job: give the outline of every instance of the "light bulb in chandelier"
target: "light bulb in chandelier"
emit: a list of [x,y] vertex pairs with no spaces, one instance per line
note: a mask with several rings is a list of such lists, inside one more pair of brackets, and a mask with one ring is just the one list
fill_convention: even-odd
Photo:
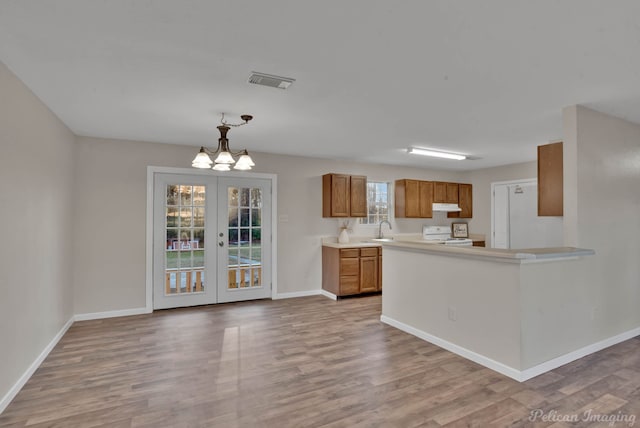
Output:
[[219,164],[215,164],[212,169],[218,171],[231,171],[230,166],[229,164],[225,164],[221,163]]
[[241,170],[250,170],[252,166],[255,166],[255,164],[251,158],[248,154],[249,153],[245,150],[236,163],[234,167],[234,169]]
[[231,164],[235,163],[235,161],[232,156],[230,152],[226,151],[221,151],[215,160],[216,165],[217,164]]
[[192,162],[192,167],[203,169],[207,169],[210,168],[213,163],[208,155],[205,151],[204,147],[201,147],[201,149]]

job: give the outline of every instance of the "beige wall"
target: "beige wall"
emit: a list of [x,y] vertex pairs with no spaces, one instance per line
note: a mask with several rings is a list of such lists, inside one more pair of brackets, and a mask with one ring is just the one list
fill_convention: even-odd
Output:
[[72,222],[73,148],[75,136],[0,62],[0,180],[2,240],[0,247],[0,363],[0,401],[73,315],[73,307],[71,267]]
[[502,166],[471,171],[466,173],[466,179],[473,184],[473,217],[469,222],[469,229],[470,233],[485,235],[487,246],[491,246],[491,183],[498,182],[533,178],[537,178],[537,161]]
[[[145,307],[145,264],[146,170],[148,165],[159,166],[188,167],[197,150],[193,147],[128,141],[109,140],[80,137],[77,146],[77,179],[74,187],[76,218],[74,248],[75,309],[78,314]],[[374,180],[394,181],[399,178],[458,181],[462,174],[419,169],[257,153],[252,153],[257,165],[253,172],[278,174],[278,215],[288,217],[288,221],[278,223],[278,293],[288,293],[321,289],[321,237],[338,235],[339,219],[322,219],[321,176],[329,172],[363,174]],[[395,221],[393,233],[420,233],[422,224],[450,223],[445,214],[437,214],[433,220],[399,219]],[[374,236],[373,228],[358,226],[353,219],[354,234]]]
[[427,253],[421,251],[394,247],[385,247],[383,251],[383,282],[393,286],[385,288],[382,309],[382,315],[439,339],[459,346],[514,370],[521,370],[520,291],[520,264]]
[[640,297],[640,199],[640,125],[578,106],[564,109],[564,163],[565,167],[564,198],[566,216],[564,220],[565,234],[565,243],[595,250],[596,254],[589,266],[589,283],[585,284],[585,290],[592,290],[593,298],[590,303],[597,322],[592,332],[592,339],[599,339],[640,327],[640,312],[637,307]]

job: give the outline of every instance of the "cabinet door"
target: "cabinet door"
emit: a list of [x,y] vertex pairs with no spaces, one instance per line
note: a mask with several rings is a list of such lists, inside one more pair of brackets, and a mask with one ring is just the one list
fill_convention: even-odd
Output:
[[563,144],[560,142],[546,145],[538,146],[538,216],[563,216]]
[[367,180],[366,176],[350,176],[350,217],[367,217]]
[[327,174],[323,176],[323,217],[349,217],[350,193],[350,175],[334,174]]
[[459,184],[459,205],[462,211],[458,214],[460,218],[472,218],[473,209],[472,208],[472,184]]
[[432,206],[433,202],[433,182],[423,181],[419,181],[419,212],[421,218],[432,218],[433,216]]
[[451,212],[447,214],[448,218],[472,218],[472,185],[468,184],[460,183],[458,186],[458,204],[461,209],[461,212]]
[[438,203],[445,203],[446,201],[446,195],[447,183],[441,182],[434,182],[434,185],[433,202]]
[[378,263],[378,283],[377,290],[380,291],[382,290],[382,248],[379,248]]
[[357,276],[359,273],[359,267],[358,258],[340,258],[340,276]]
[[373,292],[378,290],[378,256],[362,257],[360,259],[360,292]]
[[344,296],[342,295],[347,295],[358,294],[360,291],[358,276],[340,276],[340,291],[339,295]]
[[415,180],[405,180],[405,217],[420,217],[419,196],[419,181]]
[[446,183],[446,197],[445,202],[448,203],[458,203],[458,195],[459,187],[458,183]]

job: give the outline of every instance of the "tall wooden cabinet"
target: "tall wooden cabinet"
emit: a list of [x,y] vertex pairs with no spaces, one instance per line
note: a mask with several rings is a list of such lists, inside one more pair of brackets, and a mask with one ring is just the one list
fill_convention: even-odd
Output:
[[452,212],[448,213],[448,218],[472,218],[473,213],[472,192],[472,184],[460,183],[458,185],[458,205],[462,210],[459,212]]
[[381,267],[382,247],[368,247],[338,248],[322,246],[322,288],[337,296],[343,296],[380,291],[382,287]]
[[415,218],[420,217],[420,181],[416,180],[405,179],[395,181],[395,217],[404,217]]
[[563,144],[561,142],[551,144],[538,146],[538,216],[563,216]]
[[323,175],[323,217],[367,217],[367,180],[366,176],[358,176],[334,173]]
[[433,218],[433,203],[434,183],[427,181],[419,181],[419,218]]

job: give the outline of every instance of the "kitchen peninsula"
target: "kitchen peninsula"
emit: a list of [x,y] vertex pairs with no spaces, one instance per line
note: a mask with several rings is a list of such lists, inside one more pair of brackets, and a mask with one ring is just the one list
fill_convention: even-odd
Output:
[[458,247],[407,241],[383,243],[383,281],[385,287],[382,299],[382,321],[515,379],[523,381],[590,353],[586,347],[594,345],[586,341],[588,329],[592,328],[597,309],[589,306],[585,297],[592,291],[585,288],[585,264],[593,262],[594,251],[574,248],[544,248],[524,250],[507,250],[473,247]]

